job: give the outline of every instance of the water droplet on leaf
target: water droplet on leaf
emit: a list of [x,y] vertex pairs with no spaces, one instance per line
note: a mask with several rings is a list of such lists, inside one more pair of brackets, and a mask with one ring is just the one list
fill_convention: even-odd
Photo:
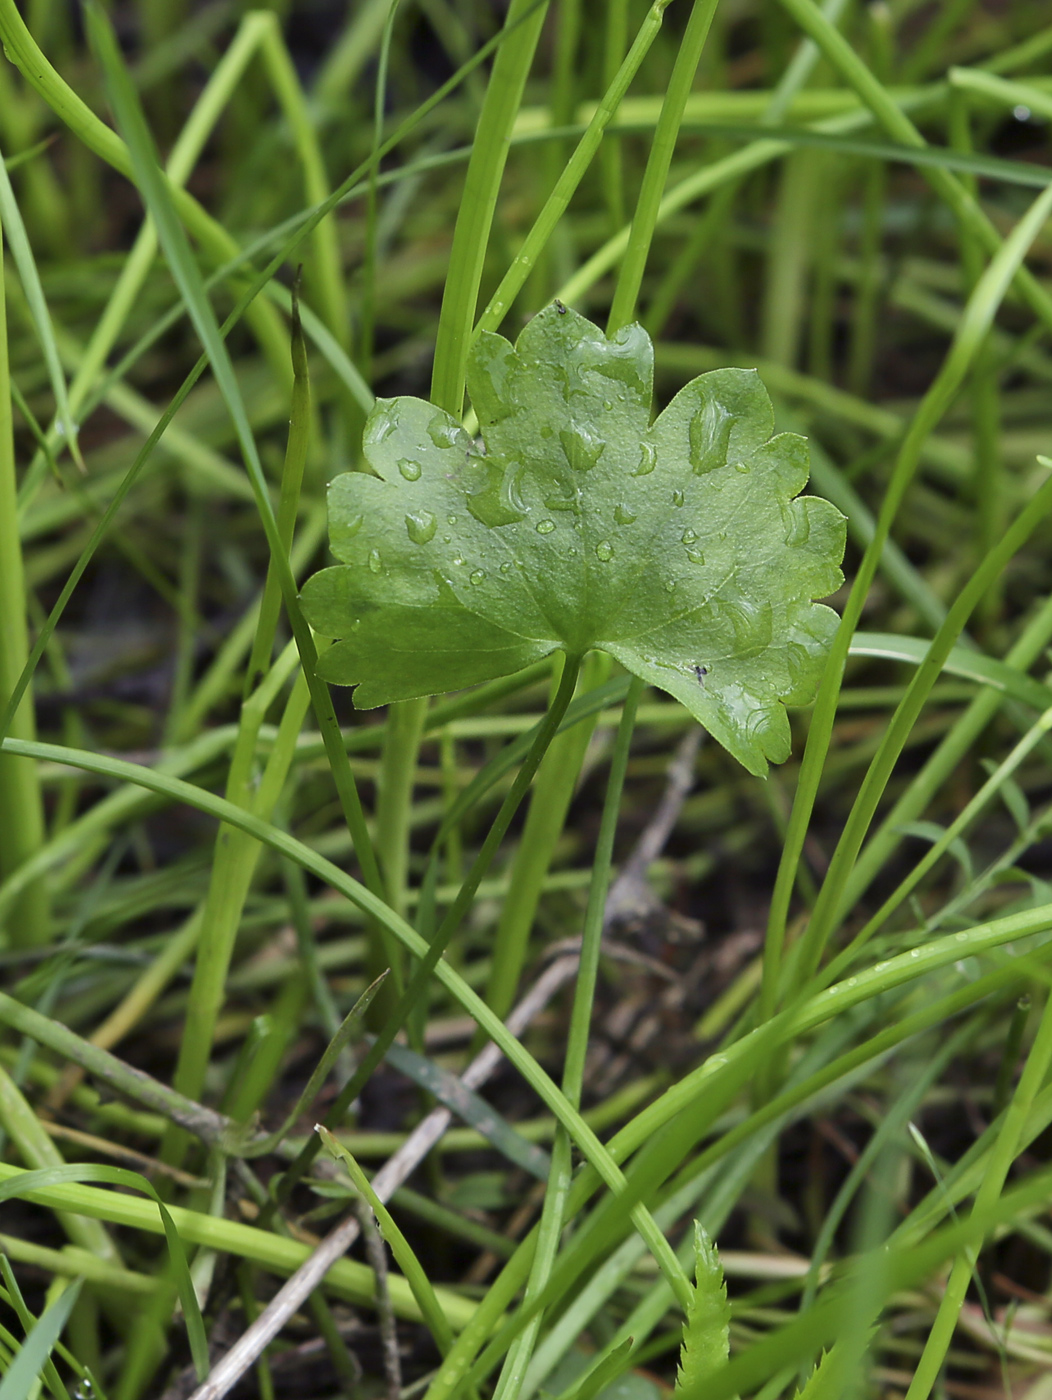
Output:
[[595,547],[595,552],[598,559],[602,562],[607,562],[613,558],[614,552],[612,544],[608,540],[604,540],[597,543]]
[[572,512],[577,513],[580,508],[578,497],[571,484],[568,488],[568,494],[560,495],[552,494],[544,498],[544,505],[550,510]]
[[417,545],[424,545],[430,542],[436,533],[437,523],[434,515],[425,510],[411,513],[405,516],[405,523],[410,540]]
[[555,528],[554,522],[548,519],[539,521],[536,527],[537,533],[544,535],[550,534]]
[[343,521],[340,522],[340,533],[342,538],[347,539],[353,538],[360,530],[362,526],[364,518],[362,514],[356,514]]
[[368,569],[375,574],[379,574],[382,570],[382,559],[379,550],[374,548],[370,553],[368,557]]
[[648,441],[643,441],[640,446],[640,459],[638,465],[632,472],[632,476],[643,476],[651,473],[655,469],[657,454],[656,446]]
[[701,550],[693,549],[687,550],[687,558],[690,563],[698,565],[703,565],[705,561],[704,556]]
[[704,474],[723,466],[726,462],[731,428],[735,417],[724,405],[713,399],[708,399],[691,420],[689,428],[689,445],[690,459],[695,473]]
[[672,502],[674,506],[681,507],[684,505],[685,497],[683,490],[675,490],[672,494]]
[[788,521],[785,537],[786,544],[791,547],[801,547],[808,541],[810,533],[810,516],[802,501],[792,502],[788,510]]
[[396,430],[400,416],[397,402],[389,401],[385,404],[379,403],[367,423],[364,440],[366,446],[382,443],[387,438]]
[[735,652],[739,657],[746,658],[758,655],[769,645],[772,637],[773,619],[770,601],[758,603],[735,587],[731,586],[724,589],[719,597],[713,599],[711,605],[713,617],[717,624],[729,625],[733,635]]
[[682,542],[686,545],[691,545],[695,543],[697,539],[697,535],[695,531],[689,527],[683,531],[681,538]]
[[605,449],[606,443],[588,428],[582,425],[576,425],[571,429],[560,430],[559,436],[566,458],[571,468],[578,471],[587,471],[594,467]]
[[439,413],[434,415],[428,424],[427,431],[432,442],[436,447],[444,449],[456,446],[461,431],[454,422],[449,419],[443,414]]
[[471,584],[478,586],[483,583],[486,576],[484,571],[480,569],[476,569],[471,573],[469,577]]
[[636,520],[637,516],[626,508],[623,504],[619,504],[615,507],[614,516],[615,522],[621,525],[627,525],[632,523]]

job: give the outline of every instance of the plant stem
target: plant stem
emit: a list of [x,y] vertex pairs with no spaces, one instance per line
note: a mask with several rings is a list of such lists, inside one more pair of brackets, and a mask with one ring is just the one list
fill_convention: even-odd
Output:
[[[645,684],[633,676],[625,701],[614,749],[603,808],[582,935],[581,959],[575,987],[562,1084],[567,1100],[577,1108],[580,1103],[602,939],[603,919],[611,872],[614,843],[637,708]],[[572,1154],[569,1136],[560,1127],[553,1146],[551,1169],[537,1236],[537,1244],[522,1307],[530,1306],[548,1283],[558,1253],[572,1181]],[[518,1395],[542,1325],[543,1314],[539,1309],[509,1350],[494,1393],[494,1400],[513,1400]],[[684,1288],[675,1292],[681,1306],[689,1304],[691,1292],[689,1282],[684,1278]]]
[[[1002,1193],[1008,1173],[1020,1149],[1022,1133],[1037,1093],[1045,1081],[1052,1058],[1052,995],[1046,1001],[1038,1031],[1015,1092],[1006,1112],[974,1202],[972,1219],[980,1219],[994,1207]],[[982,1242],[981,1238],[967,1244],[955,1260],[931,1331],[906,1396],[906,1400],[927,1400],[944,1361],[978,1258]]]
[[[22,552],[19,537],[4,275],[3,236],[0,228],[0,703],[6,702],[15,690],[28,656],[28,636]],[[39,851],[45,836],[43,807],[36,764],[29,760],[0,755],[0,882]],[[20,947],[46,944],[49,936],[49,902],[45,877],[32,881],[6,915],[5,922],[11,945]],[[31,740],[35,737],[32,690],[27,688],[9,727],[13,737]]]
[[687,102],[718,0],[695,0],[666,90],[632,223],[609,316],[608,335],[630,322],[634,315],[657,220],[667,177]]
[[454,232],[437,335],[431,391],[432,401],[459,419],[461,415],[469,344],[480,282],[501,180],[509,147],[509,140],[548,5],[548,0],[512,0],[504,27],[507,32],[494,62],[465,178],[465,185]]
[[[580,669],[581,658],[567,658],[559,690],[537,731],[532,744],[460,890],[419,961],[395,1008],[388,1016],[373,1045],[326,1115],[325,1126],[338,1128],[347,1110],[382,1059],[396,1035],[427,991],[433,972],[475,897],[479,884],[497,852],[513,817],[526,794],[541,761],[556,734],[572,698]],[[315,1136],[308,1140],[300,1154],[283,1177],[275,1196],[277,1204],[286,1200],[296,1182],[308,1168],[320,1148],[320,1140]]]

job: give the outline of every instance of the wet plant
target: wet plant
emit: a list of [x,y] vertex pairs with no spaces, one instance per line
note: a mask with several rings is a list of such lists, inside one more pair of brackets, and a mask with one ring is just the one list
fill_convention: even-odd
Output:
[[1046,1393],[1049,1064],[1049,605],[1048,236],[1051,31],[1029,7],[668,2],[369,0],[355,7],[85,6],[0,2],[0,304],[0,732],[0,1398],[387,1394],[433,1399],[816,1397]]

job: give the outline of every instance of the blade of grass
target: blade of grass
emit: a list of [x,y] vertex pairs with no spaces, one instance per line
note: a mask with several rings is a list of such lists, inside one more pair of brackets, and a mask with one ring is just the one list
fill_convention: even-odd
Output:
[[77,1280],[65,1289],[57,1300],[49,1306],[32,1329],[0,1383],[0,1400],[23,1400],[33,1391],[33,1383],[45,1368],[53,1365],[49,1359],[52,1350],[66,1324],[80,1293],[83,1280]]
[[677,51],[675,63],[666,87],[629,233],[608,319],[607,333],[612,334],[628,323],[634,314],[654,233],[658,220],[662,198],[684,111],[716,8],[716,0],[695,0]]
[[[942,663],[967,620],[986,593],[992,579],[997,577],[1052,508],[1052,479],[1051,475],[1003,534],[957,596],[930,647],[928,655],[911,678],[909,686],[887,728],[858,792],[836,847],[807,928],[796,948],[797,965],[790,986],[790,994],[813,977],[833,930],[833,922],[846,881],[896,763],[942,668]],[[1052,189],[1045,204],[1052,210]]]
[[468,164],[451,247],[436,338],[431,393],[432,402],[459,418],[462,413],[467,357],[484,261],[511,134],[524,87],[548,7],[548,0],[512,0],[504,27],[506,35],[494,62]]
[[86,10],[90,32],[105,71],[114,109],[128,140],[137,184],[154,221],[162,248],[209,359],[232,420],[257,501],[257,506],[321,733],[325,741],[332,776],[365,879],[376,891],[383,887],[356,787],[341,741],[329,689],[315,674],[317,650],[298,603],[297,590],[282,544],[254,438],[232,364],[206,293],[185,232],[179,221],[170,190],[157,163],[152,142],[109,23],[96,5]]
[[[0,1254],[0,1273],[9,1296],[9,1301],[27,1335],[27,1343],[37,1321],[26,1305],[10,1262],[5,1254]],[[58,1400],[69,1400],[69,1395],[60,1377],[53,1361],[50,1357],[37,1367],[37,1375],[42,1374],[52,1395]],[[77,1284],[73,1290],[64,1289],[63,1293],[76,1290]]]
[[[779,0],[784,8],[819,47],[829,63],[858,94],[862,101],[893,139],[920,148],[926,144],[920,132],[842,35],[830,24],[812,0]],[[1001,246],[1000,234],[962,183],[946,168],[935,166],[927,168],[929,181],[936,193],[952,210],[960,223],[970,231],[988,254],[995,258]],[[1013,270],[1011,281],[1033,313],[1047,327],[1052,327],[1052,298],[1020,262]]]
[[[80,1183],[108,1179],[97,1174],[119,1171],[86,1163],[30,1172],[0,1162],[0,1200],[26,1199],[52,1210],[65,1210],[154,1234],[164,1234],[164,1228],[157,1206],[153,1201]],[[165,1207],[180,1240],[247,1259],[280,1274],[293,1272],[311,1253],[309,1245],[247,1225],[178,1206]],[[357,1261],[348,1258],[339,1260],[326,1275],[325,1287],[357,1304],[371,1305],[374,1297],[373,1271]],[[434,1290],[452,1328],[461,1328],[474,1312],[474,1305],[447,1288]],[[405,1280],[393,1274],[388,1279],[396,1315],[416,1321],[422,1318]]]
[[442,1354],[447,1354],[453,1343],[452,1331],[436,1298],[427,1273],[388,1210],[372,1189],[364,1173],[349,1151],[322,1125],[318,1125],[317,1130],[331,1156],[344,1164],[354,1187],[364,1199],[376,1217],[383,1235],[417,1302],[425,1322]]
[[[88,542],[43,627],[0,721],[0,735],[6,733],[11,718],[79,580],[157,442],[207,366],[207,355],[203,355],[191,370],[141,450]],[[293,220],[293,231],[289,235],[284,227],[258,241],[261,249],[269,247],[274,237],[285,236],[287,241],[242,295],[219,332],[225,337],[260,293],[270,287],[273,276],[323,218],[353,191],[370,164],[364,161],[322,205]],[[381,157],[398,144],[498,46],[512,27],[508,27],[484,45],[402,123],[380,149]],[[0,37],[7,35],[8,46],[32,72],[38,69],[59,84],[60,116],[66,90],[38,50],[16,12],[0,0]],[[183,302],[167,317],[162,317],[124,359],[129,363],[182,315]],[[211,288],[247,260],[252,250],[240,252],[205,284]],[[312,331],[312,318],[304,314],[304,327],[320,345],[324,340],[316,323]],[[351,378],[347,383],[353,392],[363,391],[365,407],[371,402],[367,388]],[[115,379],[124,372],[124,361],[112,372]]]
[[[496,1043],[566,1129],[587,1160],[595,1165],[605,1185],[617,1195],[623,1188],[623,1177],[596,1135],[534,1059],[461,977],[434,952],[435,943],[429,944],[366,887],[297,840],[232,803],[182,781],[118,759],[50,745],[6,739],[2,751],[36,758],[45,757],[138,783],[184,801],[215,816],[292,859],[349,898],[368,916],[384,922],[418,961],[422,983],[435,976]],[[679,1262],[669,1263],[670,1247],[644,1210],[637,1206],[632,1217],[654,1254],[674,1278],[688,1282]],[[508,795],[504,824],[495,823],[476,863],[476,875],[486,869],[533,774],[530,770],[521,784]],[[470,875],[460,898],[454,902],[438,932],[442,938],[459,923],[476,890]],[[421,990],[411,979],[403,999],[416,999]],[[410,1008],[407,1004],[399,1013],[404,1016]],[[550,731],[559,725],[557,715]]]
[[[563,1092],[576,1109],[580,1104],[599,961],[605,907],[609,888],[614,843],[637,708],[644,684],[633,677],[625,701],[609,773],[582,934],[581,960],[575,987],[562,1081]],[[556,1135],[536,1245],[522,1306],[527,1310],[548,1284],[560,1248],[572,1177],[571,1143],[564,1130]],[[544,1314],[539,1309],[509,1349],[494,1391],[494,1400],[514,1400],[519,1394],[539,1336]],[[688,1278],[675,1292],[677,1303],[688,1313],[693,1293]]]
[[[1010,1169],[1019,1151],[1022,1129],[1052,1062],[1052,996],[1048,996],[1037,1033],[1009,1106],[1005,1113],[974,1203],[971,1219],[982,1218],[1001,1196]],[[973,1243],[966,1246],[955,1260],[939,1304],[937,1315],[907,1392],[906,1400],[927,1400],[941,1370],[978,1259],[982,1238],[981,1232]]]
[[512,265],[504,276],[475,326],[474,337],[483,329],[496,330],[531,274],[541,253],[564,214],[576,190],[600,147],[608,127],[659,32],[669,0],[658,0],[650,8],[628,53],[615,72],[575,150],[560,172],[552,191],[525,238]]
[[[29,649],[23,557],[18,528],[16,476],[3,257],[3,220],[0,216],[0,701],[11,707],[10,733],[30,740],[36,735],[32,693],[17,694],[18,684],[27,663]],[[44,813],[36,765],[15,759],[0,759],[0,882],[37,854],[45,838]],[[8,937],[14,946],[41,946],[50,936],[49,902],[46,881],[41,879],[28,884],[4,921]]]
[[901,448],[880,511],[874,536],[860,563],[824,673],[813,715],[769,914],[760,1005],[761,1019],[770,1016],[777,1001],[787,914],[803,844],[830,740],[844,664],[882,549],[918,463],[921,444],[955,397],[1019,266],[1052,209],[1052,187],[1039,196],[1002,245],[969,300],[957,334],[939,372],[912,421]]
[[49,380],[54,398],[56,419],[65,442],[81,472],[86,471],[77,441],[77,427],[71,414],[67,386],[55,342],[51,318],[28,235],[4,161],[0,158],[0,224],[5,228],[8,244],[19,276],[48,371]]

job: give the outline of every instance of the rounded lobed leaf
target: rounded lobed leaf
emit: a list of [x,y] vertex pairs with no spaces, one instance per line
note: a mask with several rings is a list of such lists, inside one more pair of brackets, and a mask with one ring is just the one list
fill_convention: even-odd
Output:
[[471,685],[521,668],[554,650],[605,649],[633,673],[674,695],[750,771],[759,775],[790,752],[786,707],[812,698],[837,617],[815,601],[839,588],[845,538],[844,517],[824,499],[798,496],[808,479],[807,442],[796,434],[773,434],[771,402],[756,372],[725,368],[688,383],[651,425],[653,351],[645,331],[635,324],[608,338],[591,322],[556,303],[531,320],[514,347],[498,334],[482,333],[469,362],[468,389],[481,426],[478,443],[449,415],[411,396],[378,401],[365,426],[364,453],[373,474],[349,473],[334,479],[329,496],[331,546],[340,564],[308,579],[302,598],[307,617],[319,633],[339,639],[320,661],[326,679],[356,686],[355,702],[364,707]]

